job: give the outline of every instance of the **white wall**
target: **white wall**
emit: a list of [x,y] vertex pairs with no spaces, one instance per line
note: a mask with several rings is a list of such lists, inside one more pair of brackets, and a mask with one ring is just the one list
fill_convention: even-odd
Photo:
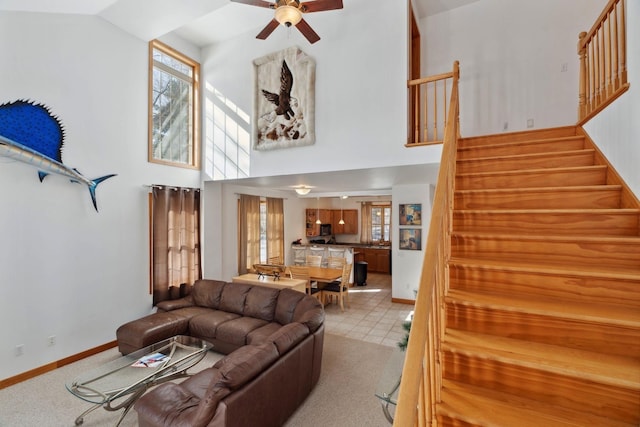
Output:
[[640,3],[636,1],[627,1],[627,42],[628,80],[631,84],[630,89],[617,100],[585,125],[585,129],[637,197],[640,198],[640,137],[640,74]]
[[[412,300],[416,298],[414,292],[418,289],[419,285],[431,216],[431,205],[430,184],[422,185],[402,185],[394,186],[393,191],[392,216],[393,220],[392,233],[393,237],[392,242],[392,297],[397,299]],[[399,228],[408,228],[398,226],[399,204],[415,204],[422,203],[422,225],[410,228],[420,228],[422,235],[421,250],[399,250]]]
[[[406,141],[407,15],[405,2],[378,1],[374,7],[369,0],[351,0],[339,14],[330,12],[314,14],[312,26],[322,39],[311,46],[295,29],[277,28],[267,40],[256,40],[255,35],[259,30],[203,49],[203,80],[225,96],[249,116],[253,113],[254,81],[252,60],[295,45],[316,60],[316,82],[315,105],[316,143],[310,146],[251,153],[251,177],[410,164],[415,164],[417,158],[426,163],[438,163],[440,147],[424,147],[408,150],[403,146]],[[251,134],[250,124],[246,124],[246,133]]]
[[[0,50],[4,58],[0,70],[0,103],[26,98],[46,104],[63,122],[66,132],[63,162],[92,178],[111,173],[119,175],[102,183],[97,190],[98,213],[94,211],[87,189],[58,176],[49,176],[40,184],[36,168],[0,157],[0,235],[3,243],[0,247],[0,378],[9,377],[114,340],[116,327],[150,311],[152,302],[148,290],[148,232],[147,189],[142,185],[154,183],[198,187],[200,182],[199,171],[147,164],[147,94],[148,52],[147,43],[130,36],[99,18],[90,16],[0,12]],[[24,354],[16,357],[14,350],[17,344],[24,344]],[[56,335],[56,346],[47,346],[47,337]]]
[[[506,121],[509,131],[526,130],[528,119],[534,119],[534,129],[574,124],[577,120],[578,88],[578,61],[577,48],[578,34],[589,29],[607,2],[606,0],[483,0],[423,19],[421,25],[427,75],[450,71],[454,60],[460,60],[460,119],[462,136],[470,136],[502,132]],[[563,63],[568,67],[566,72],[561,72]]]

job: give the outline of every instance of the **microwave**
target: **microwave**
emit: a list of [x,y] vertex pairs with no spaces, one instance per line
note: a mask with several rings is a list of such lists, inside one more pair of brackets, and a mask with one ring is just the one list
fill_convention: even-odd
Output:
[[328,236],[332,235],[331,224],[321,224],[320,227],[320,236]]

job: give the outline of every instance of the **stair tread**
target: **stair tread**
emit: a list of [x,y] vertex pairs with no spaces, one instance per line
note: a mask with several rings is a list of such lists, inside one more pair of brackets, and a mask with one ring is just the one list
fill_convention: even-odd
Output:
[[541,273],[551,275],[555,274],[565,276],[608,278],[640,282],[640,271],[636,273],[616,270],[617,271],[603,271],[599,269],[591,269],[583,267],[577,268],[571,268],[571,266],[565,266],[559,267],[556,265],[551,266],[546,264],[529,264],[523,265],[523,263],[503,261],[478,260],[471,258],[450,258],[449,264],[479,268],[484,268]]
[[463,213],[486,214],[504,213],[515,214],[521,214],[525,213],[536,214],[574,214],[578,213],[599,214],[620,214],[629,215],[640,214],[640,209],[626,208],[604,208],[600,209],[594,208],[575,208],[573,209],[454,209],[452,213]]
[[551,156],[555,157],[562,156],[567,156],[575,154],[590,153],[595,153],[594,149],[585,148],[587,149],[571,150],[552,152],[533,153],[523,154],[504,155],[496,156],[478,157],[462,159],[459,159],[455,162],[460,163],[490,161],[498,159],[509,160],[514,160],[526,158],[548,157]]
[[538,369],[606,384],[640,390],[640,359],[606,354],[542,343],[526,341],[511,338],[450,329],[446,332],[443,342],[443,349],[459,353],[474,354],[484,358],[489,357],[506,363]]
[[562,427],[593,426],[628,427],[629,424],[619,421],[575,411],[557,406],[534,401],[525,397],[486,389],[449,380],[442,380],[441,402],[437,404],[436,411],[439,415],[447,416],[463,420],[472,425],[493,426],[507,426],[530,427],[551,426]]
[[572,301],[545,297],[535,298],[531,296],[520,297],[512,295],[501,295],[486,293],[471,292],[460,290],[450,290],[445,298],[446,302],[455,302],[460,304],[490,307],[505,311],[518,311],[541,315],[582,321],[615,325],[632,328],[640,328],[640,312],[636,308],[617,305],[600,304],[592,303],[587,304]]
[[554,142],[558,142],[558,143],[570,141],[584,140],[586,138],[580,134],[575,136],[567,136],[551,137],[531,139],[515,141],[505,142],[473,146],[459,146],[457,151],[470,151],[481,150],[491,148],[515,147],[523,145],[530,145],[539,143]]
[[561,191],[615,191],[623,189],[621,185],[611,185],[608,184],[604,185],[576,186],[541,187],[506,188],[473,189],[456,189],[454,193],[499,193],[503,192],[507,193],[522,192],[552,192],[550,193]]
[[595,170],[607,170],[607,165],[593,165],[591,166],[578,166],[572,167],[550,168],[541,168],[520,170],[497,171],[464,173],[456,174],[456,178],[458,179],[470,177],[507,176],[512,175],[517,176],[532,175],[530,174],[542,173],[547,174],[555,172],[575,172]]

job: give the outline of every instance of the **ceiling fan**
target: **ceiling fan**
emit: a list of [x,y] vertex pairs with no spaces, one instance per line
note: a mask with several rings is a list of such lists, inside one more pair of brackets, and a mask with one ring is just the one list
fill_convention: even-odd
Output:
[[301,2],[300,0],[278,0],[274,2],[270,2],[265,0],[232,0],[230,1],[255,6],[269,8],[275,10],[275,16],[267,25],[255,38],[265,40],[280,24],[288,27],[295,26],[307,39],[312,44],[321,39],[318,35],[303,18],[302,14],[307,13],[339,9],[343,8],[343,0],[318,0]]

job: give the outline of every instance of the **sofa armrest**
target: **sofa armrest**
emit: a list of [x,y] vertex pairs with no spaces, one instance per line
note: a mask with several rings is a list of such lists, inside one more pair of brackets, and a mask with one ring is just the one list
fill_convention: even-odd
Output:
[[170,311],[182,308],[194,306],[193,298],[189,294],[189,296],[174,300],[167,300],[159,302],[156,306],[159,311]]

